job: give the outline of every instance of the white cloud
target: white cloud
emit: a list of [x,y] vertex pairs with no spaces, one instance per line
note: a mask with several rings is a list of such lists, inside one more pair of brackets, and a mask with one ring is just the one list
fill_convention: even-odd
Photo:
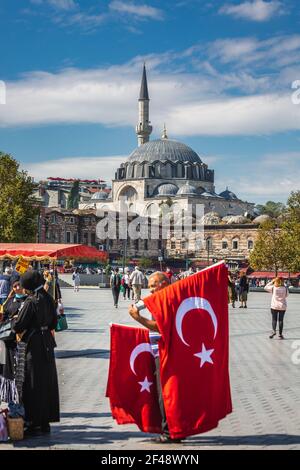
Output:
[[115,11],[122,14],[126,14],[141,18],[147,18],[152,19],[159,20],[163,19],[163,14],[162,10],[143,4],[139,5],[132,2],[127,2],[120,0],[113,0],[109,5],[110,10]]
[[[256,155],[255,160],[255,164],[253,164],[253,158],[248,155],[246,147],[238,158],[231,155],[222,155],[222,162],[227,161],[227,169],[223,168],[219,175],[216,171],[216,181],[219,190],[222,190],[227,186],[235,192],[237,196],[244,200],[259,202],[264,202],[267,200],[281,201],[285,203],[291,191],[300,190],[300,152],[275,153],[270,154]],[[239,175],[238,179],[235,175]]]
[[78,5],[73,1],[75,0],[31,0],[31,3],[34,4],[38,5],[47,4],[57,9],[66,11],[75,9]]
[[[136,104],[139,90],[141,75],[141,62],[137,61],[129,64],[102,69],[82,71],[75,69],[67,69],[55,74],[40,72],[28,74],[22,80],[7,83],[7,104],[1,108],[0,126],[37,125],[56,123],[97,123],[109,126],[135,126],[137,117]],[[293,105],[289,94],[278,94],[274,93],[235,97],[225,96],[217,79],[211,82],[203,80],[201,74],[197,75],[157,73],[155,68],[148,72],[151,101],[151,119],[155,126],[156,133],[166,121],[170,135],[259,135],[300,129],[300,106]]]
[[57,176],[73,178],[90,179],[98,178],[105,180],[109,185],[114,177],[116,169],[126,160],[127,156],[121,156],[83,157],[64,158],[40,162],[28,163],[24,164],[23,166],[26,171],[38,181],[51,176]]
[[[7,103],[0,111],[0,127],[31,126],[65,123],[97,123],[107,126],[135,126],[137,118],[137,99],[140,85],[142,65],[146,59],[151,103],[151,118],[156,135],[160,133],[163,123],[167,123],[170,136],[197,135],[257,135],[277,133],[300,129],[300,106],[293,105],[291,99],[292,94],[291,83],[300,77],[300,69],[298,64],[279,65],[285,58],[294,55],[300,57],[300,35],[293,35],[259,41],[255,38],[244,38],[240,40],[224,39],[203,45],[195,45],[184,51],[149,55],[145,57],[136,57],[125,64],[87,70],[65,69],[53,74],[39,71],[26,74],[18,80],[6,83],[7,93]],[[266,73],[264,67],[267,63],[272,72]],[[274,70],[270,68],[272,64],[277,64]],[[194,73],[185,73],[192,69]]]
[[252,1],[246,1],[241,3],[237,5],[227,4],[222,7],[219,11],[219,13],[226,14],[232,16],[236,18],[241,18],[259,22],[267,21],[268,20],[277,14],[282,14],[282,2],[277,0],[268,1],[262,0],[254,0]]

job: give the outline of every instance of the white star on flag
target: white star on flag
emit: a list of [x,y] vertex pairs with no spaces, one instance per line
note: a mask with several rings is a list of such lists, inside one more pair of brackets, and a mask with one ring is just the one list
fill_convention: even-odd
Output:
[[153,383],[148,381],[148,380],[147,376],[146,376],[143,382],[137,382],[141,385],[141,389],[140,392],[144,391],[145,390],[149,392],[150,394],[150,387]]
[[207,350],[205,347],[204,343],[202,343],[202,351],[196,354],[193,355],[201,359],[200,367],[201,367],[207,362],[213,364],[213,361],[211,357],[210,357],[211,355],[214,351],[214,349]]

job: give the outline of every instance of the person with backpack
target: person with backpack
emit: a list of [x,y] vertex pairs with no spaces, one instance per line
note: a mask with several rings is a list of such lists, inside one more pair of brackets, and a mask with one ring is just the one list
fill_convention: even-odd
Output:
[[264,288],[267,292],[272,293],[271,307],[272,321],[272,332],[269,338],[271,339],[276,336],[277,320],[279,324],[279,339],[284,339],[283,332],[283,321],[285,313],[287,306],[287,297],[289,294],[288,287],[284,286],[283,279],[279,277],[277,277],[268,283]]
[[110,288],[111,286],[114,302],[115,309],[116,308],[118,308],[118,303],[121,286],[121,281],[122,279],[120,274],[119,273],[119,268],[115,268],[114,271],[111,276],[110,281]]

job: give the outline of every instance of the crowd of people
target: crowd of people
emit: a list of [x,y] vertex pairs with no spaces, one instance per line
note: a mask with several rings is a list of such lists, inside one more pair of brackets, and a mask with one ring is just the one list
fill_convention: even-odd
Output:
[[[62,303],[62,297],[56,270],[46,269],[41,273],[30,266],[27,272],[21,276],[11,267],[6,267],[4,273],[0,275],[0,333],[2,325],[10,324],[10,336],[0,340],[0,402],[21,404],[24,408],[25,434],[50,433],[50,423],[59,421],[59,393],[54,351],[56,345],[54,332],[57,326],[58,312],[58,305]],[[118,267],[112,270],[110,277],[110,284],[115,308],[117,308],[120,294],[125,299],[134,301],[129,307],[129,313],[133,318],[151,331],[150,340],[153,350],[158,351],[157,347],[160,336],[156,323],[143,317],[139,312],[145,307],[141,299],[142,288],[148,285],[152,294],[170,284],[194,274],[193,267],[175,274],[168,266],[164,272],[154,272],[146,275],[138,265],[132,270],[127,268],[121,273]],[[264,287],[265,291],[272,294],[271,304],[272,332],[268,338],[272,339],[276,336],[278,327],[279,339],[283,339],[283,322],[287,306],[288,289],[281,278],[277,277]],[[240,302],[239,308],[247,308],[247,302],[249,283],[245,273],[236,274],[228,272],[228,301],[234,308],[236,301]],[[163,433],[158,442],[170,442],[162,395],[159,383],[159,376],[157,372]],[[74,290],[79,290],[80,279],[79,270],[75,269],[73,273]],[[156,353],[156,367],[159,372],[159,361]]]

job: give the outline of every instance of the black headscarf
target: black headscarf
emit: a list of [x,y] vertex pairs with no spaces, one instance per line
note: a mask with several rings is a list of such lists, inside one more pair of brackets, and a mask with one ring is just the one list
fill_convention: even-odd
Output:
[[38,271],[33,270],[31,271],[27,271],[21,278],[21,284],[23,288],[32,292],[33,292],[40,287],[44,286],[45,281],[43,277]]

